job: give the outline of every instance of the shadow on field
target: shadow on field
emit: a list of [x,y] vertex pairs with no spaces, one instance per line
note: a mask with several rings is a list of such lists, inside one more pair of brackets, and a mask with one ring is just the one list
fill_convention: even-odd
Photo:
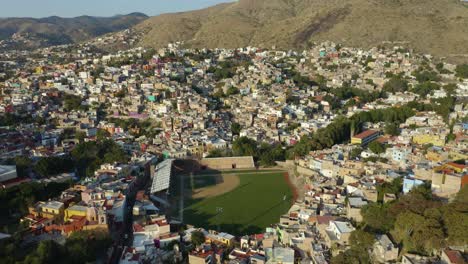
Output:
[[[202,227],[208,230],[214,230],[222,232],[226,232],[238,236],[248,234],[256,234],[261,233],[265,230],[257,226],[242,224],[229,223],[229,219],[223,223],[217,224],[213,224],[209,222],[209,219],[215,218],[217,214],[209,214],[198,211],[192,209],[188,209],[184,211],[188,218],[190,218],[191,222],[190,224],[198,227]],[[234,221],[234,219],[231,220]]]

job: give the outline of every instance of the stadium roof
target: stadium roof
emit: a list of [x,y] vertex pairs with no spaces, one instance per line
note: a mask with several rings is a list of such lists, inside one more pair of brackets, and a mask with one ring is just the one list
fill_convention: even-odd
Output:
[[170,179],[172,167],[172,163],[173,161],[172,159],[168,159],[160,163],[155,167],[155,171],[151,188],[151,193],[156,193],[165,190],[169,189],[170,183]]

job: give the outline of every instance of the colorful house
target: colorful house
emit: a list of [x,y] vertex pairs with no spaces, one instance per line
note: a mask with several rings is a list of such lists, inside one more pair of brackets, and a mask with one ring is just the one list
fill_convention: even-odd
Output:
[[352,137],[351,139],[351,143],[354,144],[364,146],[368,145],[371,142],[377,139],[380,135],[381,134],[380,131],[372,130],[367,130],[365,131]]
[[227,246],[229,246],[233,244],[235,240],[235,238],[234,236],[227,233],[222,233],[224,232],[219,233],[215,232],[210,232],[206,237],[206,242],[209,243],[214,243],[223,244]]
[[46,203],[41,206],[42,208],[42,213],[43,217],[51,219],[54,218],[63,217],[64,213],[64,203],[57,201],[52,201]]
[[405,193],[405,194],[412,190],[413,188],[423,184],[425,182],[423,181],[418,179],[410,178],[405,178],[403,182],[403,193]]
[[431,144],[435,146],[443,147],[445,144],[445,136],[442,136],[438,134],[420,134],[419,135],[415,135],[412,139],[413,143],[421,145],[430,144]]
[[74,216],[82,217],[86,217],[87,215],[87,208],[86,206],[74,205],[70,207],[66,209],[65,208],[65,213],[64,220],[67,221]]

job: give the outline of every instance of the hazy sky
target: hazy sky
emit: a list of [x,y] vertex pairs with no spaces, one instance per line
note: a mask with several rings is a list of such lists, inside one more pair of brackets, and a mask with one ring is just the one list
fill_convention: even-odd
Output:
[[216,4],[224,2],[230,2],[233,0],[2,0],[0,4],[0,17],[43,17],[55,15],[65,17],[71,17],[83,15],[100,16],[110,16],[118,14],[126,14],[134,12],[141,12],[151,16],[163,13],[183,11],[204,8]]

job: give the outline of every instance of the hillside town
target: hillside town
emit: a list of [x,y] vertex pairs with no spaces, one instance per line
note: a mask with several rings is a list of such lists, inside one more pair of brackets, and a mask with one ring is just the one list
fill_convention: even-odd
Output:
[[[369,49],[350,48],[331,42],[318,43],[303,51],[254,48],[222,49],[191,49],[178,42],[161,49],[136,48],[110,53],[96,47],[121,43],[131,46],[136,38],[128,31],[102,37],[86,43],[53,47],[29,51],[6,51],[0,54],[0,178],[3,215],[0,221],[0,246],[15,240],[20,248],[53,241],[63,246],[66,252],[76,251],[70,241],[86,241],[92,235],[85,261],[127,264],[152,263],[230,263],[234,264],[355,263],[466,263],[468,239],[468,164],[468,65],[456,65],[401,47],[380,46]],[[177,175],[205,170],[262,170],[276,168],[288,172],[296,195],[291,198],[289,210],[261,232],[237,234],[201,226],[182,220],[173,198],[179,187]],[[0,255],[8,263],[15,263],[15,252],[22,249],[7,247]],[[182,161],[191,161],[200,165],[190,167]]]

